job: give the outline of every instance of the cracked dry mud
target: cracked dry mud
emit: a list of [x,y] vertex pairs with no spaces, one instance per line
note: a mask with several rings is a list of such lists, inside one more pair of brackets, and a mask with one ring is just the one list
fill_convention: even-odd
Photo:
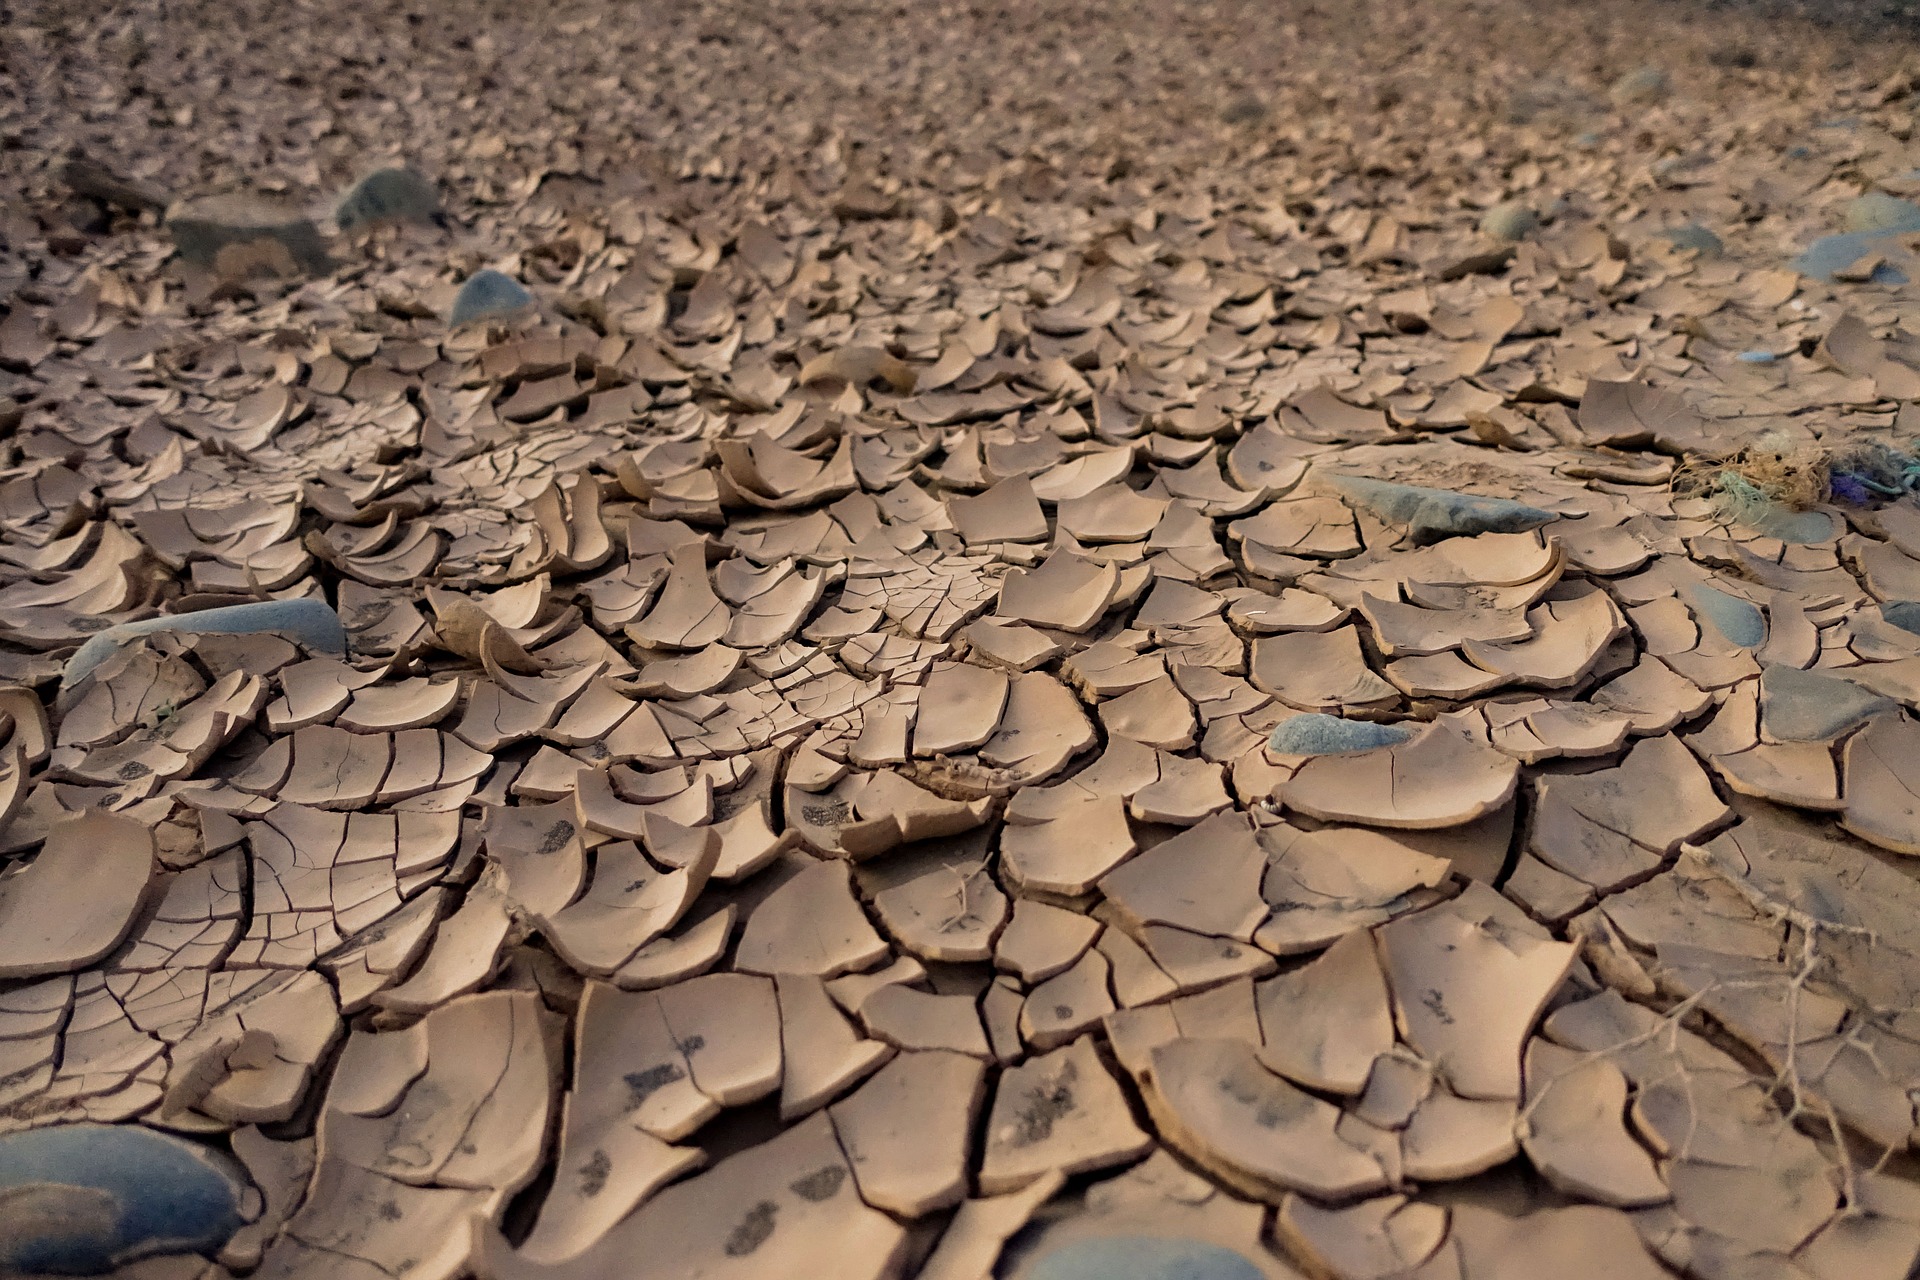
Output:
[[0,26],[0,426],[0,1271],[117,1273],[128,1280],[561,1278],[1660,1277],[1899,1280],[1920,1258],[1920,512],[1913,497],[1817,483],[1772,506],[1715,502],[1700,478],[1917,442],[1920,71],[1904,25],[1818,26],[1782,6],[1157,3],[656,5],[37,3]]

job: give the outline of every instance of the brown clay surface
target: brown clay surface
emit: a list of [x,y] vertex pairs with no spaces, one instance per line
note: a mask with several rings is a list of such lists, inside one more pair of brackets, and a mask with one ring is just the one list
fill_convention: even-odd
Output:
[[[89,1120],[158,1126],[234,1152],[259,1189],[220,1257],[131,1264],[132,1277],[1050,1277],[1093,1238],[1143,1234],[1236,1252],[1265,1277],[1902,1277],[1920,1260],[1920,506],[1822,484],[1829,461],[1920,439],[1920,231],[1887,234],[1828,280],[1792,266],[1811,239],[1893,218],[1920,187],[1911,17],[1856,6],[1434,3],[800,4],[187,4],[17,5],[0,39],[0,926],[0,1132]],[[345,650],[293,632],[195,633],[194,612],[266,600],[320,601],[345,624]],[[521,282],[533,303],[449,328],[460,284],[484,268]],[[362,175],[401,164],[430,179],[416,205],[335,204]],[[1701,487],[1722,462],[1787,483],[1784,505],[1739,508]],[[70,654],[105,628],[164,615],[175,621],[62,680]]]

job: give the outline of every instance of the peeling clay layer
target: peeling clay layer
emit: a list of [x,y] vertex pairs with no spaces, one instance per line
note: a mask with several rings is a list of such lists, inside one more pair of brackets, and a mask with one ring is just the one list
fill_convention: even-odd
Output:
[[1185,1274],[1269,1280],[1907,1276],[1920,1258],[1914,1098],[1920,1095],[1920,507],[1909,493],[1920,399],[1912,23],[1852,5],[1564,6],[1144,0],[1028,6],[449,5],[125,3],[107,12],[29,2],[0,35],[0,590],[0,1269],[158,1280],[592,1280],[609,1275],[1043,1280]]

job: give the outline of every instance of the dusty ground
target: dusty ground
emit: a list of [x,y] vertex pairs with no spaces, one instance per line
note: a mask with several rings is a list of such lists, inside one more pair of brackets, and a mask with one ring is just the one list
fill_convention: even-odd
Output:
[[[1871,4],[1150,4],[22,4],[0,13],[0,733],[0,1269],[122,1262],[127,1277],[1285,1277],[1907,1277],[1920,1257],[1920,925],[1920,525],[1913,229],[1866,242],[1833,280],[1794,268],[1815,237],[1902,221],[1920,184],[1912,6]],[[307,272],[262,238],[174,256],[219,195],[314,219],[329,260]],[[212,1160],[213,1210],[155,1210],[203,1254],[161,1256],[132,1211],[177,1177],[141,1133],[175,1134]],[[363,174],[403,163],[432,179],[447,218],[341,229],[335,202]],[[305,601],[263,633],[196,634],[188,622],[69,660],[106,627],[262,600]],[[485,268],[523,283],[536,310],[448,328],[460,284]],[[130,1190],[33,1163],[69,1138],[141,1178]]]

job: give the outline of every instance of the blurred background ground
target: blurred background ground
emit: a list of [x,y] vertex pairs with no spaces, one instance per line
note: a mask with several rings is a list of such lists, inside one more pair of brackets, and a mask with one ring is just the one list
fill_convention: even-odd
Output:
[[[0,75],[7,87],[0,129],[0,172],[14,191],[44,191],[51,165],[74,144],[104,151],[174,192],[247,184],[302,195],[332,194],[379,154],[403,155],[433,172],[474,171],[509,186],[535,167],[602,180],[632,164],[716,182],[824,146],[843,147],[910,183],[980,146],[1134,168],[1164,183],[1206,172],[1260,179],[1259,169],[1339,162],[1340,150],[1380,146],[1443,163],[1507,118],[1516,93],[1568,90],[1600,104],[1615,77],[1649,62],[1669,69],[1680,93],[1762,135],[1793,124],[1796,104],[1843,104],[1850,90],[1883,83],[1913,51],[1918,7],[1903,0],[1620,1],[1572,4],[1124,0],[1118,3],[618,3],[394,5],[151,0],[134,4],[32,3],[8,5],[0,26]],[[1686,137],[1625,131],[1626,142],[1655,153],[1687,146]],[[1488,181],[1521,156],[1493,154],[1477,167]]]

